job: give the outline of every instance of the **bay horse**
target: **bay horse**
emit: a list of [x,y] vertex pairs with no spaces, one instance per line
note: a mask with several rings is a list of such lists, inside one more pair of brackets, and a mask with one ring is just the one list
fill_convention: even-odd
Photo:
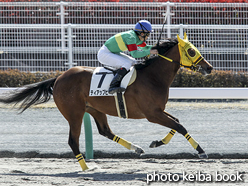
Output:
[[[124,94],[129,118],[136,119],[146,118],[150,122],[162,125],[171,129],[167,136],[159,141],[153,141],[150,146],[152,148],[167,144],[176,132],[182,134],[197,151],[200,158],[207,158],[207,155],[197,142],[192,138],[184,127],[180,124],[179,120],[165,111],[165,106],[168,100],[169,92],[169,88],[179,68],[182,67],[205,74],[210,74],[213,68],[202,56],[195,46],[189,42],[185,32],[183,40],[178,35],[176,39],[169,39],[158,45],[154,46],[159,52],[158,56],[153,57],[145,61],[145,64],[136,65],[137,77],[134,83],[129,86]],[[83,171],[88,168],[82,155],[79,149],[79,138],[81,130],[82,120],[85,112],[89,113],[94,119],[100,134],[139,154],[145,153],[142,148],[114,134],[111,130],[108,124],[106,115],[118,116],[113,96],[97,97],[90,97],[89,92],[92,74],[95,67],[78,66],[68,70],[58,77],[43,81],[38,83],[27,85],[17,91],[0,98],[0,102],[7,104],[15,104],[20,103],[19,108],[23,111],[33,105],[43,103],[48,101],[52,95],[56,105],[59,110],[68,122],[70,127],[68,143],[77,159]]]

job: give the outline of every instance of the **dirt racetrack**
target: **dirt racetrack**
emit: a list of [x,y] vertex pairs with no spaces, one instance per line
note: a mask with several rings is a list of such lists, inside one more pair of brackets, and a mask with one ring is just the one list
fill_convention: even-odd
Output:
[[80,186],[95,185],[132,185],[136,186],[143,185],[171,185],[220,185],[224,186],[243,185],[248,185],[248,180],[247,174],[248,168],[248,159],[208,159],[204,160],[196,159],[129,159],[96,159],[88,161],[87,163],[90,169],[82,173],[80,166],[75,159],[43,158],[0,158],[0,186],[15,186],[58,185]]
[[[94,141],[94,159],[87,162],[90,170],[82,172],[80,166],[71,151],[67,143],[68,137],[68,125],[56,108],[40,108],[30,109],[19,115],[14,111],[0,106],[0,176],[0,186],[37,186],[66,185],[70,186],[119,185],[132,185],[136,186],[145,185],[177,185],[194,185],[198,186],[205,185],[219,185],[223,186],[248,185],[247,125],[248,121],[247,117],[248,101],[236,102],[201,102],[169,102],[167,112],[179,117],[182,123],[201,144],[209,155],[209,159],[203,160],[196,158],[194,149],[188,144],[184,137],[177,134],[169,144],[160,148],[150,149],[149,144],[154,140],[162,139],[170,130],[157,125],[151,124],[144,120],[126,120],[109,117],[110,126],[117,134],[142,147],[146,152],[145,156],[138,157],[118,144],[112,142],[98,134],[96,125],[92,122]],[[84,151],[84,136],[82,133],[81,144],[82,154]]]

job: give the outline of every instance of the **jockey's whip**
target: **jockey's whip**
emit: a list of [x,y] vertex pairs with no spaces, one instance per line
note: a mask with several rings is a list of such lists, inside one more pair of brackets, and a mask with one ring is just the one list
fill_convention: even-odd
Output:
[[159,38],[157,44],[158,47],[159,45],[159,43],[163,32],[164,26],[166,22],[167,16],[168,14],[166,13],[168,12],[164,13],[161,15],[165,16],[165,17],[162,28]]

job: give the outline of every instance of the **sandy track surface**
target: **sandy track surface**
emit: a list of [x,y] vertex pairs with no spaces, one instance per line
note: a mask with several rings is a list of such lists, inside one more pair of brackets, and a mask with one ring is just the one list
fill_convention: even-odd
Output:
[[[150,185],[164,185],[168,184],[177,185],[231,185],[248,185],[248,159],[209,159],[205,160],[195,159],[185,159],[181,160],[169,159],[102,159],[97,159],[86,161],[91,170],[83,172],[75,159],[27,158],[0,158],[0,185],[6,186],[49,185],[68,185],[72,186],[99,185],[133,185],[137,186],[142,185],[147,185],[148,180],[150,181]],[[218,182],[221,178],[222,176],[222,181]],[[155,178],[156,182],[152,182]]]

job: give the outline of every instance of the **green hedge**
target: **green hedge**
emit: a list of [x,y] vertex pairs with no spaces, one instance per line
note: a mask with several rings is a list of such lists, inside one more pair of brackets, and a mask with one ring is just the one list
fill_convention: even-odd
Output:
[[248,87],[248,74],[242,73],[234,73],[231,71],[218,71],[214,70],[210,75],[204,76],[199,73],[195,73],[190,71],[184,70],[180,70],[176,76],[172,84],[172,87]]
[[[230,71],[213,71],[210,75],[206,76],[202,76],[200,73],[196,73],[185,70],[180,70],[177,74],[172,84],[172,87],[248,87],[248,74],[242,73],[234,73]],[[0,69],[0,87],[19,87],[24,85],[39,82],[51,78],[56,77],[63,73],[58,71],[54,72],[44,73],[39,72],[35,73],[25,72],[21,72],[17,70],[11,70],[1,71]]]
[[63,73],[58,71],[54,72],[44,73],[38,72],[34,73],[28,72],[23,72],[16,70],[8,70],[4,71],[0,70],[0,87],[20,87],[24,85],[30,84],[46,80],[47,79],[48,79],[59,76],[59,75]]

